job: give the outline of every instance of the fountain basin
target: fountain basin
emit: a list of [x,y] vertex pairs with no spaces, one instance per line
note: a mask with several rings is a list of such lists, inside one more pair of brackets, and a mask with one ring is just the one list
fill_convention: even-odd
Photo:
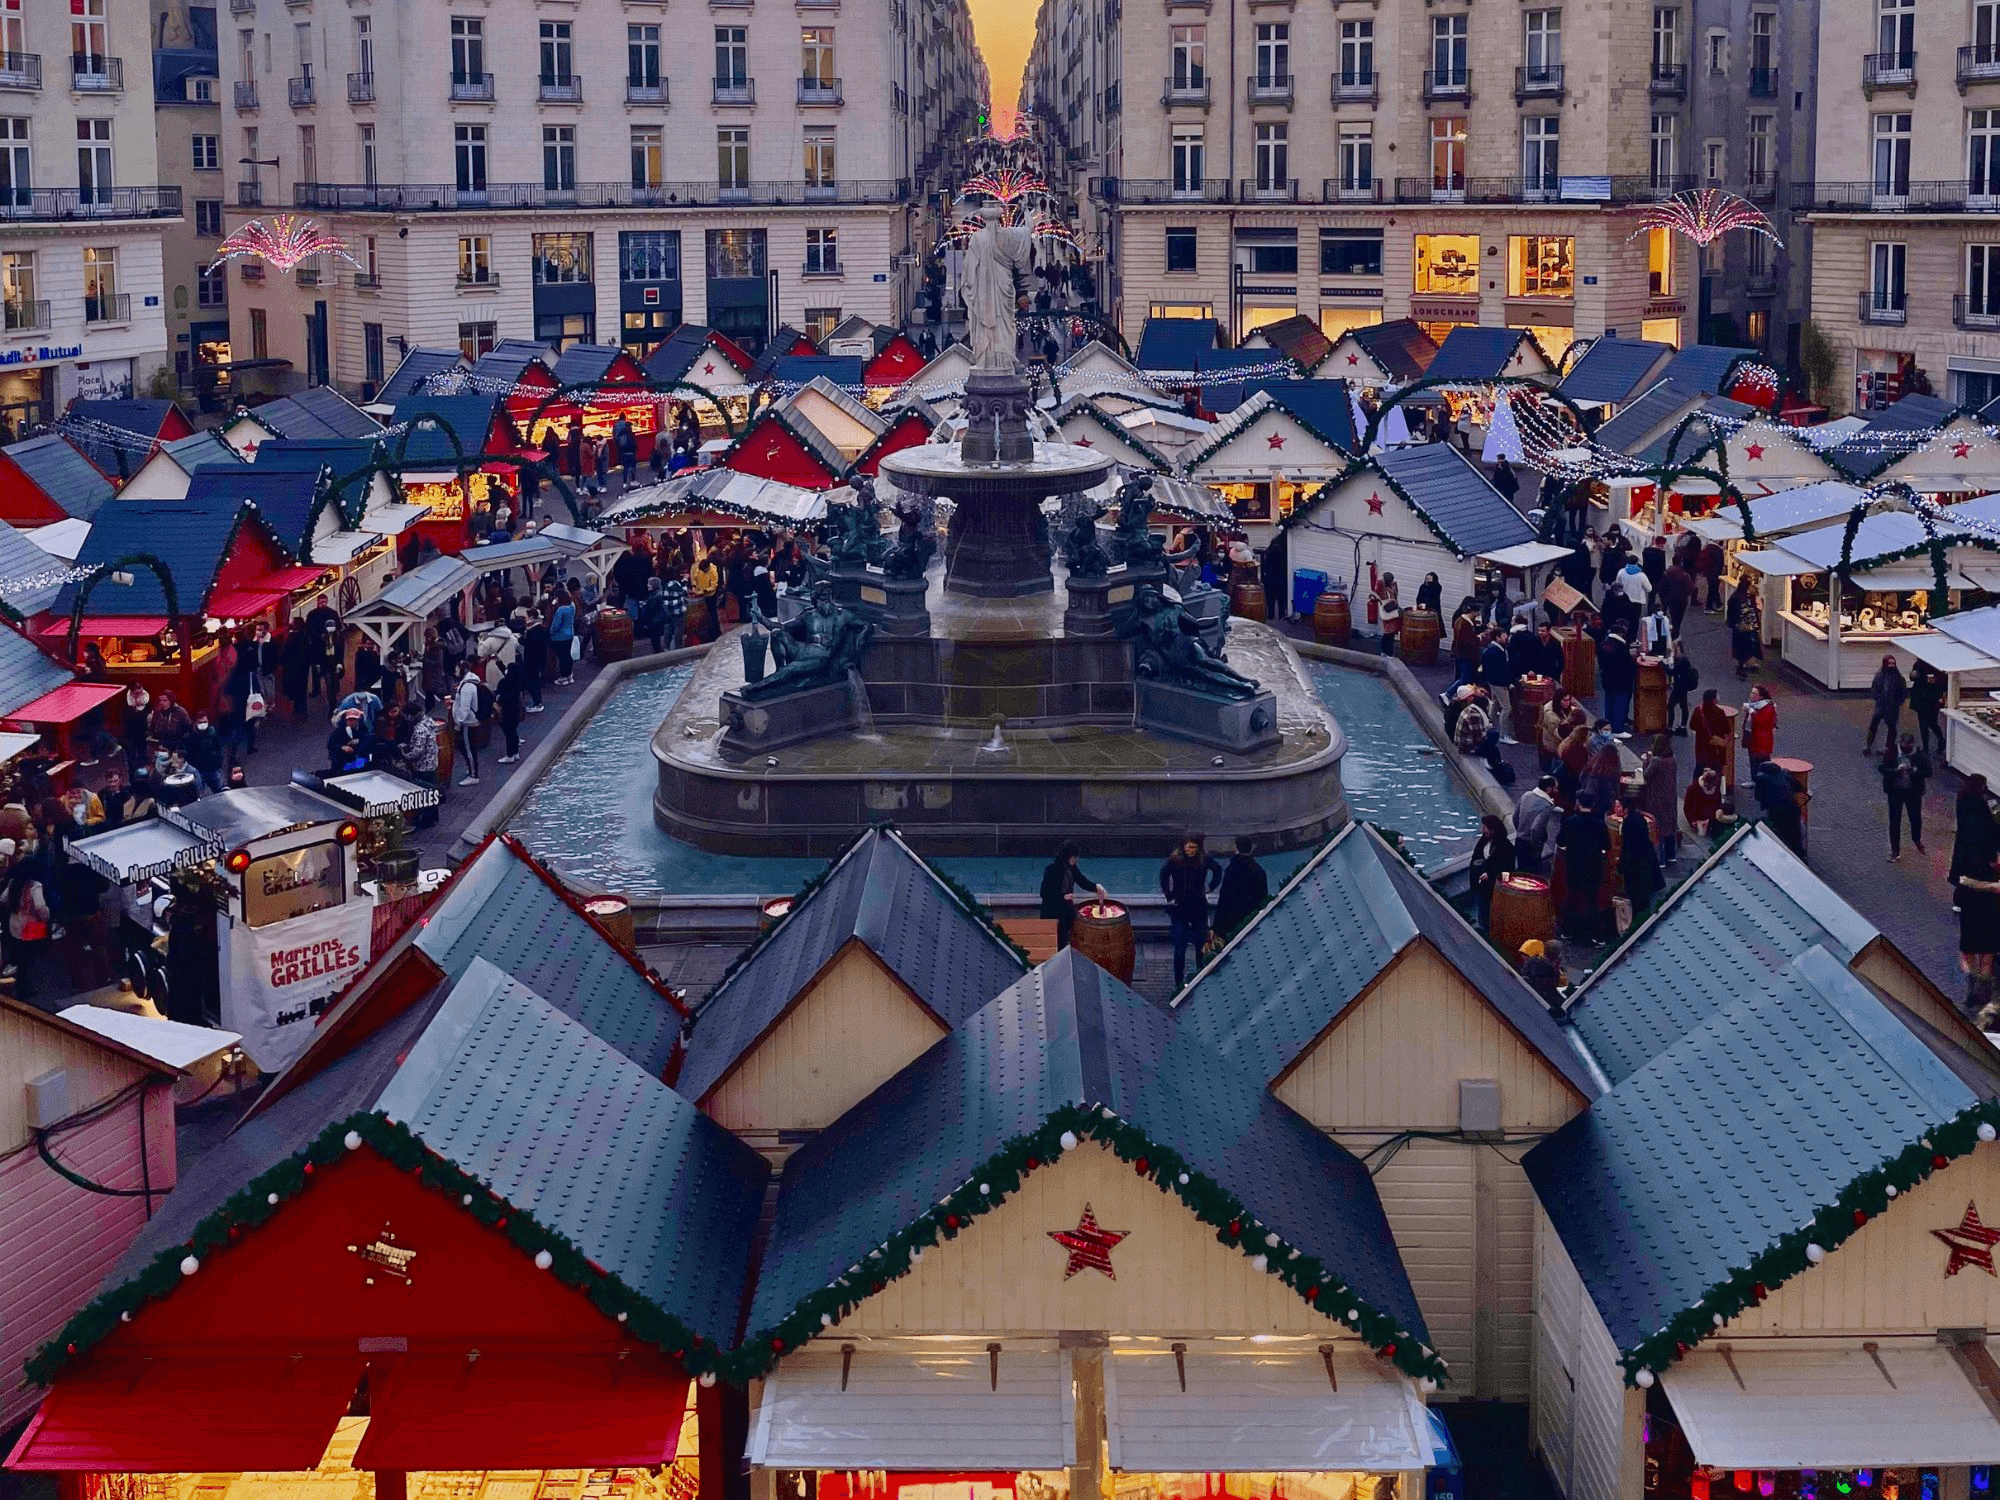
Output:
[[1030,459],[1003,463],[968,462],[957,447],[931,443],[890,454],[881,463],[881,475],[901,491],[951,499],[955,506],[947,542],[944,589],[950,593],[997,599],[1051,592],[1051,542],[1040,506],[1045,499],[1079,493],[1102,483],[1111,474],[1111,457],[1075,444],[1038,442]]

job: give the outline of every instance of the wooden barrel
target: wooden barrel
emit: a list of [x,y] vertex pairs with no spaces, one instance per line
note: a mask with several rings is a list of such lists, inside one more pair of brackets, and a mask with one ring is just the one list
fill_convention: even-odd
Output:
[[1437,663],[1442,633],[1442,623],[1437,611],[1412,607],[1403,611],[1399,647],[1403,661],[1414,666],[1432,666]]
[[632,655],[634,634],[631,616],[622,609],[605,608],[598,613],[595,626],[599,661],[606,664],[629,659]]
[[1596,693],[1596,648],[1594,639],[1575,626],[1567,626],[1554,632],[1563,641],[1564,655],[1563,687],[1574,696],[1586,699]]
[[1239,618],[1264,622],[1268,617],[1265,595],[1261,583],[1254,581],[1239,581],[1232,584],[1230,598],[1232,614]]
[[1492,944],[1511,963],[1519,966],[1521,945],[1532,939],[1547,940],[1555,936],[1555,917],[1549,881],[1532,875],[1508,874],[1500,879],[1494,890],[1489,927]]
[[1322,645],[1344,648],[1350,644],[1352,629],[1351,606],[1347,594],[1337,591],[1328,591],[1321,594],[1315,605],[1312,621],[1315,640]]
[[1668,729],[1668,675],[1666,662],[1661,658],[1642,656],[1637,659],[1637,676],[1631,727],[1635,734],[1648,736],[1666,733]]
[[709,612],[704,602],[691,598],[685,610],[683,644],[689,646],[699,644],[709,638]]
[[1133,978],[1136,958],[1134,934],[1127,909],[1114,901],[1092,901],[1078,906],[1070,943],[1077,953],[1090,959],[1106,972],[1128,984]]
[[635,949],[635,921],[630,903],[626,898],[615,895],[603,895],[584,902],[584,911],[605,928],[619,946],[629,952]]
[[787,896],[770,899],[761,904],[759,925],[760,931],[767,930],[791,912],[795,898]]
[[1517,681],[1512,688],[1513,737],[1524,745],[1536,745],[1540,717],[1543,709],[1554,700],[1557,687],[1555,679],[1529,673]]

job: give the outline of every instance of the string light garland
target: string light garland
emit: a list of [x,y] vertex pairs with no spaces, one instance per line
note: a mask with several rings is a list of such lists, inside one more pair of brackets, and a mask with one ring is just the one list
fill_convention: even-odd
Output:
[[322,255],[335,256],[360,266],[339,237],[318,227],[311,219],[281,212],[267,220],[251,220],[224,239],[208,269],[212,271],[232,258],[258,258],[276,267],[282,272],[291,272],[308,259]]
[[1742,197],[1720,188],[1707,187],[1675,194],[1647,207],[1637,216],[1639,226],[1628,239],[1657,228],[1680,234],[1703,249],[1730,231],[1745,229],[1763,235],[1781,249],[1783,243],[1762,211]]

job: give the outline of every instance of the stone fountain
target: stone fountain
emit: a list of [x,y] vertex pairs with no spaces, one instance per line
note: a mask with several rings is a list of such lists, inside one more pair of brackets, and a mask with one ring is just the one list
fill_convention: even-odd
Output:
[[[892,821],[927,854],[1045,855],[1067,837],[1094,853],[1161,854],[1186,830],[1247,837],[1266,850],[1310,844],[1347,821],[1339,769],[1346,742],[1286,641],[1262,622],[1227,621],[1213,593],[1198,601],[1177,588],[1177,563],[1150,529],[1150,478],[1124,484],[1108,535],[1087,495],[1110,477],[1110,459],[1087,448],[1033,438],[1031,385],[1014,363],[1012,267],[1025,256],[1022,231],[985,227],[968,245],[966,284],[978,366],[967,381],[963,441],[910,448],[884,459],[881,479],[896,490],[897,536],[885,537],[873,482],[856,480],[856,504],[837,507],[831,566],[794,620],[742,627],[767,634],[771,670],[752,680],[751,653],[727,639],[710,652],[652,742],[659,769],[655,821],[682,840],[724,852],[828,854],[869,824]],[[925,500],[953,502],[942,558],[923,519]],[[1052,500],[1066,507],[1059,558],[1043,508]]]

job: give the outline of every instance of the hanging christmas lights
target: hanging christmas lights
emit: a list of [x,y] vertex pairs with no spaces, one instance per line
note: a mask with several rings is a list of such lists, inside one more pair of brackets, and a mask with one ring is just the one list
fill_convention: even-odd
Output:
[[337,256],[359,266],[338,236],[317,227],[311,219],[287,213],[274,214],[269,221],[251,220],[224,239],[208,269],[213,270],[232,258],[258,258],[278,268],[282,272],[291,272],[306,260],[321,255]]
[[1727,232],[1743,228],[1763,235],[1781,248],[1783,244],[1764,213],[1744,198],[1720,188],[1703,188],[1676,194],[1644,209],[1638,216],[1638,226],[1632,237],[1656,228],[1678,233],[1704,249]]

